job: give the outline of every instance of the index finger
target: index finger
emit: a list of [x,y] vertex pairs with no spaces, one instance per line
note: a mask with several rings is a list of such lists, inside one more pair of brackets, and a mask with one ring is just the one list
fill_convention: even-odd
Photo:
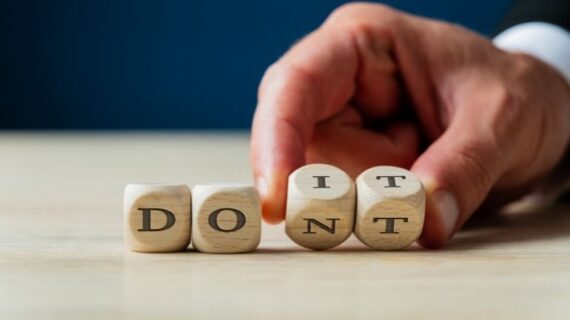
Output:
[[252,127],[251,154],[254,176],[262,201],[262,210],[265,220],[271,223],[279,222],[284,219],[287,181],[288,175],[297,168],[305,164],[305,151],[316,123],[330,117],[342,109],[352,96],[354,89],[354,75],[357,70],[358,60],[349,39],[344,39],[347,35],[338,34],[333,36],[326,30],[317,30],[305,38],[276,63],[268,69],[261,83],[258,95],[258,103]]
[[352,100],[356,100],[361,112],[372,117],[382,117],[394,112],[398,97],[397,67],[390,54],[392,43],[389,29],[396,28],[397,14],[383,6],[366,4],[344,5],[335,11],[319,29],[312,33],[295,46],[266,72],[259,89],[258,104],[252,127],[251,156],[255,180],[261,195],[264,217],[267,222],[276,223],[284,219],[285,211],[287,179],[290,173],[305,163],[305,151],[311,139],[316,124],[337,114]]

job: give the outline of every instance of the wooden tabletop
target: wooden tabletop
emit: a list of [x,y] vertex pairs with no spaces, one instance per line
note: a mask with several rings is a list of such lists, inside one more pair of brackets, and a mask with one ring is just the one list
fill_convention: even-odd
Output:
[[372,252],[352,238],[336,250],[317,253],[300,248],[287,239],[283,225],[264,227],[260,248],[253,254],[229,255],[204,254],[191,251],[171,254],[144,254],[125,251],[122,241],[122,199],[124,185],[134,182],[177,182],[190,184],[213,182],[251,182],[247,133],[0,133],[0,319],[85,319],[89,318],[178,319],[242,318],[247,319],[370,319],[374,318],[445,319],[570,319],[570,206],[561,204],[547,209],[516,212],[480,222],[478,226],[460,233],[446,250],[428,251],[414,247],[400,252]]

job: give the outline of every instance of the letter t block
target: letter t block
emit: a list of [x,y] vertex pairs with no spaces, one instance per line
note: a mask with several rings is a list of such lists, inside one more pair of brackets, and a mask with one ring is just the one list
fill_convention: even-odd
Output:
[[130,250],[142,252],[170,252],[184,250],[188,246],[191,236],[191,196],[190,189],[185,185],[136,184],[130,184],[125,188],[124,197],[124,240],[126,245]]
[[286,215],[286,232],[293,241],[302,246],[311,249],[323,250],[332,248],[340,244],[348,238],[352,232],[354,224],[355,206],[355,188],[352,179],[342,170],[334,166],[323,164],[311,164],[298,169],[289,176]]
[[425,209],[425,196],[423,187],[419,179],[408,170],[389,166],[376,166],[365,171],[356,179],[357,191],[357,210],[355,228],[355,235],[365,244],[371,248],[379,250],[395,250],[407,247],[418,238],[423,228]]

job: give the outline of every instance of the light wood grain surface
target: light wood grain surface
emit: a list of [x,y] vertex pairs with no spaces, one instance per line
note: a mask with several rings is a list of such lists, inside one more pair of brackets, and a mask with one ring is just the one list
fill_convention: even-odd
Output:
[[374,318],[443,319],[570,319],[570,206],[561,204],[544,210],[516,213],[480,222],[478,227],[462,232],[445,251],[426,251],[413,247],[405,251],[379,252],[368,250],[353,237],[334,251],[315,252],[300,248],[285,236],[284,225],[264,226],[260,248],[253,254],[217,255],[192,252],[153,254],[129,252],[122,245],[122,195],[125,184],[153,182],[197,184],[215,182],[251,183],[248,156],[248,135],[241,133],[209,134],[81,134],[67,133],[0,133],[0,319],[112,319],[117,318],[150,319],[370,319]]
[[188,186],[184,184],[173,185],[165,184],[129,184],[124,190],[123,234],[125,247],[133,251],[152,253],[159,253],[174,252],[185,250],[189,245],[191,238],[192,217],[191,212],[192,199],[191,192]]
[[[192,248],[203,253],[248,253],[253,251],[259,246],[261,235],[261,207],[259,193],[253,185],[226,184],[197,185],[192,188]],[[231,232],[223,232],[222,230],[231,230]],[[242,222],[240,226],[240,214]]]
[[354,222],[356,207],[356,190],[353,180],[342,170],[331,165],[323,164],[309,164],[298,169],[289,175],[288,184],[286,209],[285,230],[290,239],[301,246],[311,249],[330,249],[341,244],[351,235],[354,228]]
[[357,200],[356,221],[354,231],[356,237],[371,248],[381,250],[398,250],[406,248],[412,244],[419,238],[424,224],[425,210],[425,193],[423,185],[413,173],[405,169],[391,166],[376,166],[366,170],[359,175],[356,180],[357,190]]

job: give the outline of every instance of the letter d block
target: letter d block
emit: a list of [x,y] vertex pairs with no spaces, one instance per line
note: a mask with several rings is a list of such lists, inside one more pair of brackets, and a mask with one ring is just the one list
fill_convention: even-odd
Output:
[[190,189],[185,185],[136,184],[130,184],[125,188],[124,199],[124,238],[126,246],[131,250],[142,252],[170,252],[184,250],[190,242],[191,222],[191,196]]
[[425,195],[423,187],[419,179],[409,171],[400,168],[388,166],[377,166],[364,171],[356,180],[357,188],[357,211],[355,227],[355,235],[365,244],[371,248],[381,250],[395,250],[407,247],[418,238],[423,228],[425,209]]
[[353,181],[344,171],[331,165],[319,164],[311,164],[298,169],[289,176],[286,215],[286,232],[293,241],[306,248],[321,250],[330,249],[340,244],[348,238],[352,232],[354,224],[355,206],[355,189]]
[[193,188],[193,218],[192,245],[198,251],[210,253],[241,253],[254,251],[260,242],[261,230],[261,212],[259,194],[253,186],[225,184],[217,185],[198,185]]

